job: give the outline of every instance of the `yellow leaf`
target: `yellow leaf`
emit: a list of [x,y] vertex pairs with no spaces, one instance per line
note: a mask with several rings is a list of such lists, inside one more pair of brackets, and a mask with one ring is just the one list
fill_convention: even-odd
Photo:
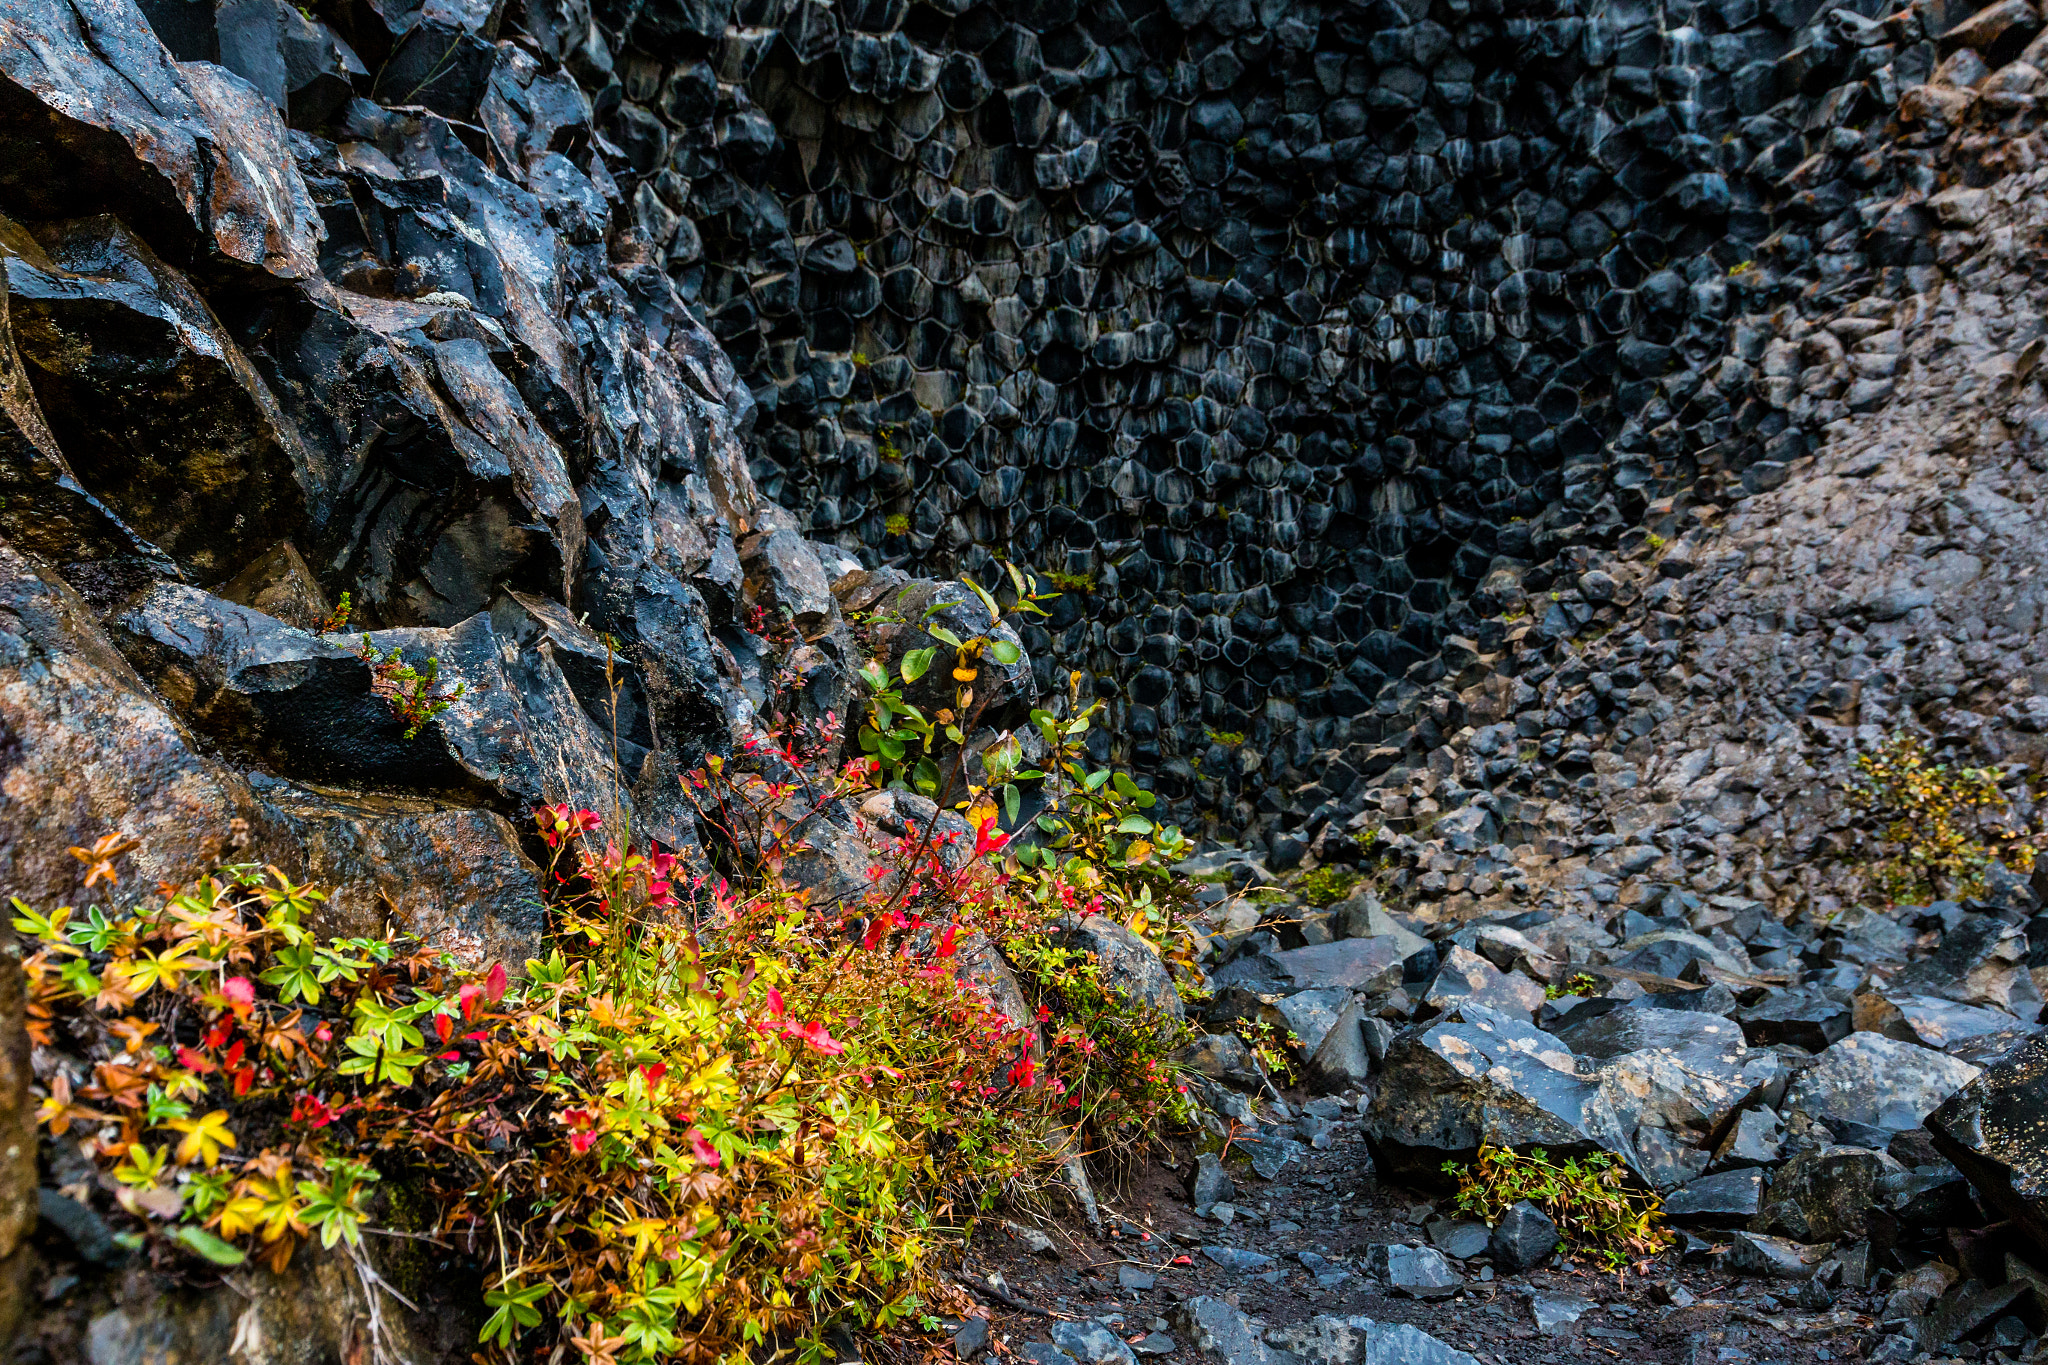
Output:
[[1127,865],[1136,866],[1145,863],[1152,857],[1154,850],[1152,843],[1144,839],[1136,839],[1126,848],[1124,858]]
[[216,1166],[222,1147],[234,1148],[238,1141],[227,1125],[228,1115],[225,1110],[216,1110],[196,1119],[173,1119],[164,1125],[184,1135],[177,1150],[177,1160],[181,1163],[188,1163],[197,1157],[209,1168]]

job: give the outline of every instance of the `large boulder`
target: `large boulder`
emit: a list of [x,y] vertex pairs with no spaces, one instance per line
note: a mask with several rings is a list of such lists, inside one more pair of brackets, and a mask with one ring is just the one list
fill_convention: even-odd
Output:
[[1814,1064],[1794,1077],[1783,1106],[1824,1124],[1836,1119],[1873,1129],[1899,1131],[1915,1127],[1953,1093],[1980,1074],[1979,1067],[1921,1046],[1872,1033],[1854,1033],[1825,1049]]
[[1067,945],[1091,954],[1099,965],[1105,985],[1115,993],[1175,1019],[1184,1018],[1184,1009],[1169,969],[1152,946],[1128,928],[1102,916],[1090,915],[1069,924],[1062,937]]
[[1526,1149],[1538,1146],[1564,1154],[1630,1150],[1623,1123],[1604,1092],[1596,1064],[1576,1057],[1555,1039],[1524,1022],[1480,1005],[1465,1005],[1430,1024],[1401,1031],[1389,1047],[1364,1123],[1377,1167],[1398,1178],[1436,1180],[1445,1159],[1470,1160],[1482,1145]]
[[1365,1125],[1377,1159],[1402,1174],[1429,1179],[1445,1159],[1467,1159],[1483,1145],[1617,1154],[1654,1185],[1676,1183],[1659,1157],[1636,1150],[1637,1133],[1656,1146],[1693,1147],[1707,1140],[1782,1077],[1783,1061],[1771,1052],[1749,1049],[1733,1022],[1686,1012],[1628,1009],[1602,1016],[1587,1027],[1605,1026],[1586,1043],[1595,1055],[1580,1055],[1562,1040],[1484,1006],[1466,1005],[1435,1023],[1402,1031],[1388,1048]]

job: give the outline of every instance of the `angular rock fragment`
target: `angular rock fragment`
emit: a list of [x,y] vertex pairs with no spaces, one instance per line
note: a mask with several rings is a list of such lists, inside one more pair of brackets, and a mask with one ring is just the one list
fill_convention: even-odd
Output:
[[1872,1128],[1896,1131],[1915,1126],[1957,1090],[1980,1074],[1977,1067],[1923,1047],[1870,1033],[1854,1033],[1825,1049],[1813,1066],[1795,1076],[1787,1092],[1783,1109],[1800,1112],[1823,1123],[1834,1117]]
[[2029,1040],[1970,1080],[1926,1119],[1926,1128],[1937,1149],[1961,1170],[1992,1209],[2021,1225],[2038,1245],[2048,1245],[2048,1161],[2043,1115],[2048,1113],[2048,1038]]
[[1714,1226],[1744,1226],[1758,1213],[1767,1174],[1758,1167],[1724,1171],[1695,1180],[1665,1197],[1662,1208],[1665,1216],[1674,1222]]
[[1496,1267],[1506,1273],[1518,1273],[1540,1266],[1555,1252],[1559,1239],[1558,1228],[1551,1218],[1527,1200],[1522,1200],[1507,1208],[1492,1228],[1488,1248]]

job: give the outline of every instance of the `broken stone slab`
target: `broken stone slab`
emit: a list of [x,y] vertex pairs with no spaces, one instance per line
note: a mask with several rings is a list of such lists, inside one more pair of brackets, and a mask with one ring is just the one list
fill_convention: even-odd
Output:
[[1365,1266],[1392,1293],[1426,1300],[1452,1297],[1464,1283],[1463,1278],[1442,1254],[1433,1247],[1398,1244],[1373,1244],[1366,1249]]
[[1648,1124],[1638,1126],[1633,1139],[1638,1158],[1637,1169],[1654,1189],[1662,1193],[1684,1185],[1702,1176],[1711,1161],[1711,1153],[1699,1148],[1700,1135],[1683,1130],[1674,1131]]
[[1537,1331],[1546,1336],[1558,1335],[1564,1327],[1576,1322],[1597,1306],[1593,1301],[1577,1296],[1541,1290],[1532,1290],[1527,1298],[1532,1321]]
[[1791,1044],[1817,1054],[1855,1029],[1853,1009],[1818,987],[1770,992],[1753,1005],[1739,1009],[1733,1017],[1740,1023],[1751,1045]]
[[1395,1178],[1438,1181],[1445,1159],[1470,1160],[1482,1145],[1522,1148],[1539,1146],[1568,1155],[1628,1150],[1623,1124],[1601,1086],[1595,1064],[1570,1053],[1561,1043],[1520,1020],[1477,1004],[1467,1004],[1429,1024],[1402,1030],[1390,1044],[1364,1121],[1375,1164]]
[[1710,1170],[1724,1170],[1775,1164],[1781,1158],[1785,1128],[1776,1113],[1766,1107],[1760,1106],[1741,1112],[1715,1151]]
[[1177,1305],[1170,1318],[1174,1328],[1201,1357],[1221,1365],[1279,1365],[1280,1357],[1262,1340],[1262,1326],[1230,1304],[1210,1296],[1195,1296]]
[[1205,1152],[1197,1155],[1191,1173],[1189,1187],[1191,1202],[1198,1216],[1206,1216],[1207,1210],[1219,1203],[1232,1199],[1236,1193],[1236,1184],[1229,1174],[1221,1157],[1214,1153]]
[[1402,963],[1398,942],[1389,938],[1343,939],[1299,948],[1260,953],[1258,961],[1290,991],[1343,990],[1359,993],[1389,990],[1401,985]]
[[1568,1027],[1556,1036],[1576,1054],[1606,1061],[1620,1055],[1651,1048],[1724,1049],[1740,1047],[1745,1033],[1739,1025],[1717,1016],[1632,1005]]
[[1337,1017],[1304,1067],[1304,1078],[1310,1087],[1326,1094],[1362,1087],[1370,1077],[1374,1063],[1374,1045],[1378,1042],[1380,1055],[1384,1055],[1385,1039],[1391,1036],[1391,1028],[1382,1020],[1367,1018],[1364,1001],[1354,997]]
[[1433,961],[1436,949],[1429,941],[1404,925],[1382,907],[1376,892],[1369,888],[1357,892],[1332,908],[1332,915],[1346,938],[1391,938],[1403,962]]
[[1960,1046],[1978,1039],[2036,1032],[2039,1026],[2023,1024],[2017,1017],[2000,1009],[1958,1003],[1938,996],[1911,994],[1881,987],[1855,996],[1855,1028],[1952,1054]]
[[1943,935],[1941,945],[1928,957],[1893,974],[1887,988],[1901,993],[1932,995],[1968,1005],[1988,1006],[2002,1010],[2029,1024],[2038,1021],[2043,1003],[2026,965],[2028,942],[2024,929],[1987,913],[1968,916]]
[[1833,1116],[1872,1128],[1899,1130],[1914,1127],[1951,1095],[1981,1073],[1977,1067],[1924,1047],[1871,1033],[1855,1033],[1825,1048],[1811,1067],[1799,1073],[1789,1085],[1781,1111],[1798,1112],[1823,1123]]
[[1503,972],[1486,958],[1466,947],[1452,946],[1442,959],[1436,975],[1422,996],[1422,1004],[1439,1011],[1449,1011],[1469,1002],[1527,1021],[1531,1021],[1544,1002],[1544,988],[1534,980],[1515,972]]
[[1129,1346],[1104,1324],[1092,1320],[1054,1323],[1049,1332],[1054,1344],[1082,1365],[1135,1365],[1135,1358]]
[[1882,1152],[1852,1146],[1830,1146],[1795,1154],[1776,1173],[1753,1226],[1760,1231],[1778,1233],[1800,1242],[1860,1241],[1867,1233],[1869,1209],[1888,1204],[1882,1188],[1886,1177],[1904,1173],[1898,1162]]
[[1473,1355],[1453,1348],[1408,1323],[1381,1323],[1363,1316],[1317,1315],[1306,1322],[1267,1332],[1265,1338],[1287,1355],[1274,1360],[1291,1358],[1307,1365],[1477,1365]]
[[1725,1273],[1783,1280],[1803,1280],[1809,1278],[1826,1255],[1829,1247],[1803,1244],[1783,1238],[1745,1230],[1738,1230],[1732,1234],[1729,1245],[1719,1258],[1719,1266]]
[[1305,1056],[1314,1056],[1354,997],[1349,989],[1338,987],[1303,991],[1279,998],[1274,1005],[1286,1026],[1298,1041]]
[[1434,1245],[1447,1256],[1464,1261],[1486,1253],[1491,1232],[1485,1223],[1468,1219],[1457,1220],[1437,1218],[1425,1225],[1425,1231]]
[[1272,1263],[1273,1257],[1245,1249],[1220,1246],[1204,1246],[1201,1253],[1214,1263],[1226,1270],[1243,1272],[1260,1269]]
[[1706,1226],[1743,1226],[1759,1212],[1767,1174],[1756,1167],[1725,1171],[1693,1181],[1663,1198],[1663,1212],[1671,1221]]
[[1927,1118],[1925,1126],[1937,1149],[1965,1175],[1991,1209],[2020,1225],[2039,1247],[2048,1247],[2048,1133],[2044,1133],[2042,1114],[2048,1114],[2048,1035],[2028,1040],[1970,1080]]
[[1749,976],[1752,966],[1747,960],[1697,934],[1681,929],[1660,929],[1633,937],[1612,951],[1612,965],[1618,968],[1677,980],[1693,963],[1705,963],[1723,972],[1738,976]]

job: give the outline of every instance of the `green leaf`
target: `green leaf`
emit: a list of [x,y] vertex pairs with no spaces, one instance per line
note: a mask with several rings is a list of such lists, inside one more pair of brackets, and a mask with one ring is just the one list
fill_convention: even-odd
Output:
[[977,583],[970,579],[961,580],[972,590],[988,610],[992,622],[1000,622],[1002,615],[1001,608],[993,597]]
[[943,626],[934,625],[927,627],[927,633],[932,637],[956,649],[964,648],[962,640],[955,634]]
[[1143,816],[1132,814],[1123,817],[1116,826],[1117,833],[1148,834],[1154,829],[1153,823]]
[[868,661],[861,668],[860,675],[871,687],[878,690],[886,688],[888,684],[887,674],[878,662]]
[[247,1253],[201,1227],[189,1224],[181,1224],[171,1231],[172,1238],[213,1264],[225,1267],[240,1266],[247,1261]]
[[1018,820],[1021,798],[1018,788],[1014,783],[1006,783],[1003,787],[1003,801],[1007,819],[1013,825]]
[[1115,772],[1111,778],[1116,792],[1128,800],[1135,800],[1140,790],[1132,779],[1127,775],[1121,772]]
[[990,653],[999,664],[1008,665],[1016,663],[1021,656],[1021,649],[1016,643],[1003,639],[996,639],[991,642]]
[[1083,781],[1083,786],[1086,791],[1091,792],[1099,791],[1109,780],[1111,773],[1107,770],[1099,770],[1088,775]]
[[929,670],[937,652],[935,646],[909,651],[900,663],[900,673],[906,684],[915,682]]

